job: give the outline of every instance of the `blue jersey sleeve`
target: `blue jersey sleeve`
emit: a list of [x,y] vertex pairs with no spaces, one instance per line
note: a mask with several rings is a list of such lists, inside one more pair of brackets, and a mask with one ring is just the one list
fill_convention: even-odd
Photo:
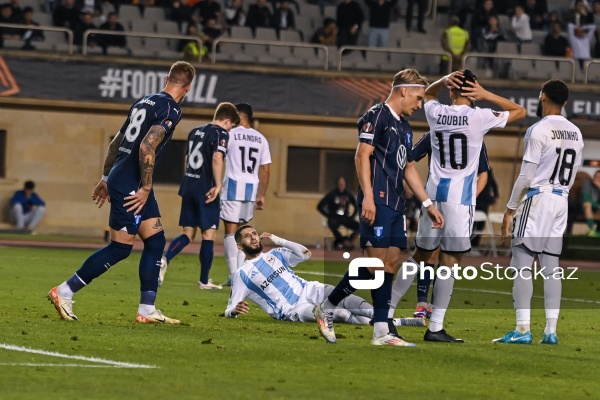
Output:
[[478,171],[477,173],[479,174],[490,171],[490,167],[488,159],[487,151],[485,143],[482,143],[482,147],[480,153]]
[[372,108],[359,120],[357,124],[359,132],[359,142],[365,143],[374,146],[385,128],[383,121],[382,114],[383,106],[378,109]]
[[427,132],[414,146],[410,152],[410,155],[413,161],[419,161],[426,156],[431,154],[431,137],[430,132]]
[[165,99],[164,105],[160,108],[156,115],[153,125],[158,125],[162,127],[167,132],[175,131],[174,130],[176,126],[179,122],[181,118],[181,110],[175,102],[171,100]]
[[217,132],[216,148],[214,150],[215,152],[218,151],[222,153],[225,157],[227,154],[227,149],[229,138],[229,134],[226,130],[221,128],[216,130]]

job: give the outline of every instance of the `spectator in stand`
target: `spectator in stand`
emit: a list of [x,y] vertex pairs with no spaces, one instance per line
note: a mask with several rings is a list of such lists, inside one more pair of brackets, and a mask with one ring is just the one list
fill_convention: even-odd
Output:
[[169,9],[169,19],[174,22],[176,22],[181,32],[183,23],[187,22],[191,13],[191,9],[185,2],[185,0],[174,0],[171,5]]
[[[200,58],[206,56],[208,50],[204,43],[201,49],[198,45],[198,42],[193,40],[181,40],[179,43],[179,51],[182,51],[184,60],[189,61],[199,61]],[[195,22],[191,21],[188,25],[186,33],[187,36],[191,36],[198,37],[203,40],[203,34],[198,30],[198,26]]]
[[[499,25],[498,17],[492,14],[489,18],[488,23],[482,30],[480,43],[480,51],[488,53],[497,53],[497,45],[498,41],[504,41],[505,37]],[[493,58],[486,58],[484,61],[484,68],[493,68]]]
[[323,26],[316,31],[311,38],[310,43],[326,45],[327,46],[332,46],[336,45],[338,38],[338,28],[335,20],[329,18],[325,18]]
[[[22,49],[27,50],[33,50],[36,48],[30,43],[33,41],[44,41],[45,37],[43,31],[39,30],[28,30],[23,33],[22,38],[24,42]],[[38,26],[41,25],[33,20],[34,11],[32,7],[26,7],[23,11],[23,24],[27,26]]]
[[585,62],[586,61],[591,59],[591,41],[596,31],[596,27],[594,24],[590,24],[577,26],[572,23],[568,23],[568,34],[570,46],[572,50],[573,59],[579,61],[580,68],[583,69]]
[[560,57],[566,57],[569,46],[569,42],[567,38],[562,34],[562,27],[560,22],[556,21],[552,27],[552,32],[547,35],[545,39],[544,44],[542,51],[543,55],[547,56]]
[[390,20],[390,15],[398,0],[366,0],[366,3],[369,9],[369,39],[368,43],[369,47],[386,47],[388,44]]
[[75,4],[75,0],[64,0],[64,3],[56,7],[53,14],[53,21],[55,26],[60,27],[67,28],[73,30],[79,24],[80,18],[79,19],[80,12],[79,8]]
[[576,0],[574,3],[573,8],[570,12],[567,20],[577,26],[592,24],[594,23],[594,16],[589,6],[582,0]]
[[532,42],[531,41],[533,37],[530,25],[530,20],[528,15],[524,11],[523,6],[517,5],[514,10],[514,14],[511,20],[511,24],[513,32],[517,40],[520,44]]
[[11,221],[15,224],[17,229],[24,230],[32,232],[39,223],[45,212],[45,203],[35,192],[35,185],[33,181],[25,182],[23,190],[16,191],[10,201],[11,211]]
[[412,22],[414,11],[415,2],[418,7],[417,26],[418,32],[425,34],[427,33],[424,27],[424,22],[425,14],[427,7],[427,0],[407,0],[406,17],[406,29],[409,33],[412,28]]
[[131,3],[133,5],[137,5],[139,8],[142,15],[143,15],[146,7],[155,5],[155,0],[132,0]]
[[[457,16],[453,16],[450,20],[449,27],[444,32],[442,36],[442,48],[452,54],[452,71],[456,71],[462,68],[462,58],[464,54],[470,50],[471,46],[469,33],[460,26],[460,20]],[[442,60],[440,66],[440,74],[444,75],[447,74],[449,60],[447,56],[442,56]]]
[[217,27],[217,18],[209,18],[205,23],[202,33],[201,37],[203,42],[203,47],[206,47],[206,51],[212,48],[213,41],[220,37],[223,32],[223,30]]
[[23,21],[23,14],[24,10],[22,8],[19,3],[19,0],[11,0],[10,4],[12,8],[12,14],[14,19],[20,23]]
[[225,8],[225,21],[228,26],[246,26],[246,13],[243,7],[243,0],[232,0],[229,4],[229,6]]
[[509,15],[509,16],[513,14],[516,6],[519,2],[518,0],[505,0],[503,1],[499,1],[495,3],[495,7],[498,14]]
[[93,15],[93,17],[98,17],[102,15],[102,0],[77,0],[77,5],[82,13],[89,13]]
[[[111,46],[116,47],[125,48],[127,44],[125,35],[98,35],[98,43],[103,50],[104,54],[108,53],[107,52],[107,48]],[[99,29],[104,30],[115,32],[125,32],[124,26],[119,22],[117,12],[113,12],[108,15],[107,21],[100,26]]]
[[[5,23],[16,24],[21,23],[13,15],[13,9],[10,3],[7,3],[0,6],[0,23]],[[21,39],[21,35],[23,34],[23,29],[7,28],[2,28],[1,30],[3,39],[10,39],[17,40]]]
[[206,24],[209,19],[214,19],[218,21],[221,15],[221,6],[217,1],[213,0],[203,0],[196,4],[196,5],[192,11],[193,14],[198,13],[200,21],[203,25]]
[[[73,32],[73,41],[74,45],[79,46],[83,46],[83,39],[84,33],[88,30],[97,28],[94,24],[94,18],[92,13],[82,13],[78,24],[74,27]],[[93,34],[88,36],[87,41],[87,45],[90,47],[96,47],[96,38]]]
[[109,17],[110,14],[114,12],[116,14],[117,10],[115,6],[111,0],[102,0],[101,4],[100,5],[100,21],[103,23],[107,21]]
[[337,24],[339,29],[338,38],[338,45],[339,47],[347,45],[357,45],[360,32],[364,18],[363,12],[359,4],[353,0],[342,0],[337,9]]
[[457,16],[459,19],[459,26],[463,27],[467,26],[468,16],[472,13],[475,8],[476,4],[476,0],[451,0],[450,5],[449,16]]
[[492,0],[486,0],[475,10],[471,23],[471,41],[474,51],[493,52],[496,51],[488,51],[483,48],[482,33],[488,26],[490,17],[492,16],[496,17],[496,23],[497,21],[497,13],[494,7],[494,4]]
[[283,0],[279,3],[279,7],[275,10],[273,18],[274,26],[278,33],[283,30],[292,30],[292,31],[296,29],[295,22],[295,18],[294,13],[291,8],[291,4],[289,0]]
[[595,45],[594,54],[595,58],[600,58],[600,0],[597,0],[592,4],[594,20],[594,24],[596,25],[595,41]]
[[532,30],[543,30],[546,25],[548,17],[548,8],[546,0],[525,0],[523,5],[524,11],[530,18],[530,26]]
[[273,17],[271,12],[267,4],[267,0],[257,0],[256,4],[250,5],[246,21],[246,25],[251,27],[254,33],[257,27],[273,27]]

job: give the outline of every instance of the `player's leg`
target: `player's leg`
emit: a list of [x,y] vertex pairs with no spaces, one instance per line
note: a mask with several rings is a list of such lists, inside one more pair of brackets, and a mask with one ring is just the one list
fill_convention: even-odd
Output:
[[[347,310],[351,313],[356,317],[360,317],[367,318],[367,324],[373,317],[373,306],[367,301],[361,297],[351,294],[342,300],[342,301],[334,311],[334,322],[335,320],[335,314],[338,310],[343,309]],[[324,286],[324,296],[328,296],[333,290],[334,286],[326,284]]]
[[343,235],[340,233],[339,228],[342,223],[338,217],[332,216],[333,217],[329,217],[327,223],[329,228],[333,234],[335,238],[334,244],[334,248],[337,249],[342,247],[344,239]]
[[198,212],[198,201],[191,196],[183,196],[181,202],[179,226],[183,227],[182,234],[175,238],[168,246],[163,258],[161,268],[161,275],[164,275],[163,270],[166,272],[166,267],[171,261],[175,257],[188,245],[194,240],[199,219]]
[[161,259],[160,264],[160,270],[158,280],[159,287],[164,281],[168,267],[172,259],[176,257],[182,250],[194,240],[197,232],[197,227],[187,226],[182,226],[182,234],[172,240],[164,254]]
[[557,323],[560,311],[560,306],[562,290],[562,281],[558,273],[559,269],[559,256],[548,254],[539,254],[540,265],[544,278],[544,299],[546,319],[546,324],[543,336],[540,343],[547,344],[558,344],[557,334],[556,336]]
[[41,220],[45,213],[45,207],[43,206],[35,206],[28,215],[28,218],[26,222],[26,226],[29,231],[33,231],[37,226]]
[[[159,323],[180,324],[179,320],[172,319],[165,316],[155,306],[158,287],[158,279],[161,263],[161,258],[166,242],[164,232],[161,221],[159,217],[152,216],[142,222],[138,233],[144,244],[139,265],[140,293],[140,302],[136,318],[136,322],[147,323]],[[152,215],[158,214],[158,208],[155,204],[146,204],[143,212]]]
[[137,234],[140,218],[136,218],[132,213],[128,213],[123,205],[125,195],[113,191],[109,191],[111,199],[111,208],[109,220],[111,243],[89,256],[78,270],[66,281],[51,290],[48,295],[63,320],[78,320],[72,310],[73,295],[120,261],[128,257],[131,253],[135,236]]
[[421,274],[421,270],[417,278],[417,304],[415,312],[412,316],[422,318],[429,318],[432,310],[430,305],[433,301],[433,295],[430,303],[428,300],[428,296],[431,283],[435,277],[435,266],[438,262],[440,249],[438,248],[431,253],[428,260],[424,263],[425,271]]
[[224,224],[225,235],[224,240],[224,254],[226,263],[228,267],[229,273],[229,278],[228,280],[229,284],[223,286],[230,286],[230,279],[233,274],[238,268],[238,256],[239,250],[236,242],[234,237],[236,229],[238,228],[238,224],[230,222],[223,220]]
[[593,214],[594,212],[591,202],[584,202],[582,205],[583,210],[585,219],[586,219],[586,223],[589,229],[588,235],[592,236],[596,234],[595,226],[595,222]]
[[25,216],[22,205],[23,204],[17,203],[11,208],[11,222],[14,223],[17,229],[24,229],[25,225]]
[[198,283],[199,289],[211,289],[218,290],[223,288],[219,285],[215,285],[209,277],[210,271],[211,270],[214,257],[214,242],[216,235],[217,229],[211,228],[200,231],[202,234],[202,241],[199,255],[200,267],[200,277]]

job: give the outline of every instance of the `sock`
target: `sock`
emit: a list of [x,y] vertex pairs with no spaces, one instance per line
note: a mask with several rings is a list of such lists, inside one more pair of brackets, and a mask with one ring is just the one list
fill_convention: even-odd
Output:
[[[345,298],[356,291],[356,289],[350,285],[350,278],[348,272],[346,273],[339,282],[333,290],[325,300],[322,306],[326,309],[335,309],[340,302]],[[372,279],[373,275],[369,271],[367,268],[359,268],[359,272],[358,279],[366,280],[367,279]]]
[[[516,313],[516,331],[522,333],[530,331],[530,324],[531,316],[530,303],[533,292],[533,283],[531,277],[531,272],[526,270],[522,270],[517,278],[515,278],[513,286],[513,300]],[[530,279],[523,279],[521,275],[528,278]]]
[[[92,254],[83,264],[76,273],[77,277],[81,280],[84,285],[90,285],[91,281],[110,269],[110,267],[129,256],[133,246],[117,242],[112,241],[108,245]],[[74,293],[81,288],[78,285],[74,279],[67,282],[71,281],[74,286],[69,286]]]
[[141,294],[139,307],[137,312],[143,315],[147,315],[152,314],[156,310],[155,305],[156,298],[157,294],[156,291],[142,291]]
[[59,286],[59,296],[67,298],[72,298],[74,294],[81,289],[87,285],[75,274],[73,276]]
[[238,268],[238,252],[239,250],[233,234],[225,235],[224,242],[224,254],[225,258],[229,271],[230,277]]
[[393,273],[384,272],[384,281],[381,287],[371,290],[374,310],[374,333],[376,337],[381,337],[388,333],[388,314],[392,292],[392,285],[394,277]]
[[141,256],[139,267],[140,291],[143,292],[151,291],[156,292],[158,289],[158,280],[160,269],[162,255],[166,241],[164,231],[161,231],[143,240],[144,246]]
[[213,259],[214,255],[214,241],[210,240],[202,240],[201,244],[201,248],[199,256],[201,269],[200,274],[200,282],[206,285],[209,281],[209,273],[212,266]]
[[[432,279],[432,275],[427,268],[423,273],[424,274],[419,273],[417,279],[417,303],[427,303],[428,299],[428,295],[429,289]],[[428,268],[434,269],[434,264],[425,264],[425,267],[430,267]]]
[[168,263],[186,247],[190,242],[190,240],[188,236],[184,234],[181,234],[172,241],[164,255]]
[[540,263],[544,269],[544,295],[544,300],[546,320],[545,334],[556,333],[557,322],[559,315],[562,290],[562,282],[560,278],[555,278],[552,273],[557,272],[559,265],[559,257],[544,254],[539,255]]
[[586,219],[586,223],[591,231],[592,229],[593,231],[595,223],[594,219],[590,218],[591,219]]
[[[393,318],[395,310],[400,300],[406,293],[409,289],[413,282],[415,277],[419,273],[415,272],[414,274],[407,275],[406,279],[402,279],[403,270],[403,266],[398,273],[395,282],[393,283],[392,292],[389,311],[388,312],[388,318]],[[411,256],[405,263],[413,263],[419,265]]]
[[429,330],[432,332],[437,332],[443,329],[443,324],[445,316],[452,294],[454,282],[454,277],[452,274],[446,279],[437,279],[433,291],[435,297],[435,301],[430,319]]
[[552,318],[548,317],[548,310],[547,309],[546,314],[546,326],[543,334],[547,334],[556,333],[557,322],[558,318]]
[[373,306],[361,297],[352,294],[342,300],[342,301],[339,305],[341,309],[346,309],[352,314],[358,316],[366,317],[370,319],[373,318]]

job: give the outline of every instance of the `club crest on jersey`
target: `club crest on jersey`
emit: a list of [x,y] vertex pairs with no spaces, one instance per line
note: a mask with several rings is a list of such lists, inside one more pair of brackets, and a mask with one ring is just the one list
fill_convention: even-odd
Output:
[[227,141],[225,139],[221,139],[219,145],[223,147],[227,147]]
[[141,219],[141,215],[137,214],[139,215],[135,215],[134,220],[134,226],[138,227],[140,225]]
[[267,259],[267,262],[271,264],[275,261],[275,260],[274,256],[270,255]]
[[383,226],[376,226],[372,229],[374,230],[375,238],[380,239],[382,238],[383,234]]
[[407,153],[406,148],[404,145],[400,145],[400,146],[397,153],[397,162],[400,168],[403,169],[405,168],[407,159]]
[[166,120],[165,123],[168,127],[170,129],[171,129],[173,124],[172,123],[170,120]]
[[361,132],[365,133],[369,133],[373,131],[373,124],[370,122],[365,122],[362,127],[361,130]]

